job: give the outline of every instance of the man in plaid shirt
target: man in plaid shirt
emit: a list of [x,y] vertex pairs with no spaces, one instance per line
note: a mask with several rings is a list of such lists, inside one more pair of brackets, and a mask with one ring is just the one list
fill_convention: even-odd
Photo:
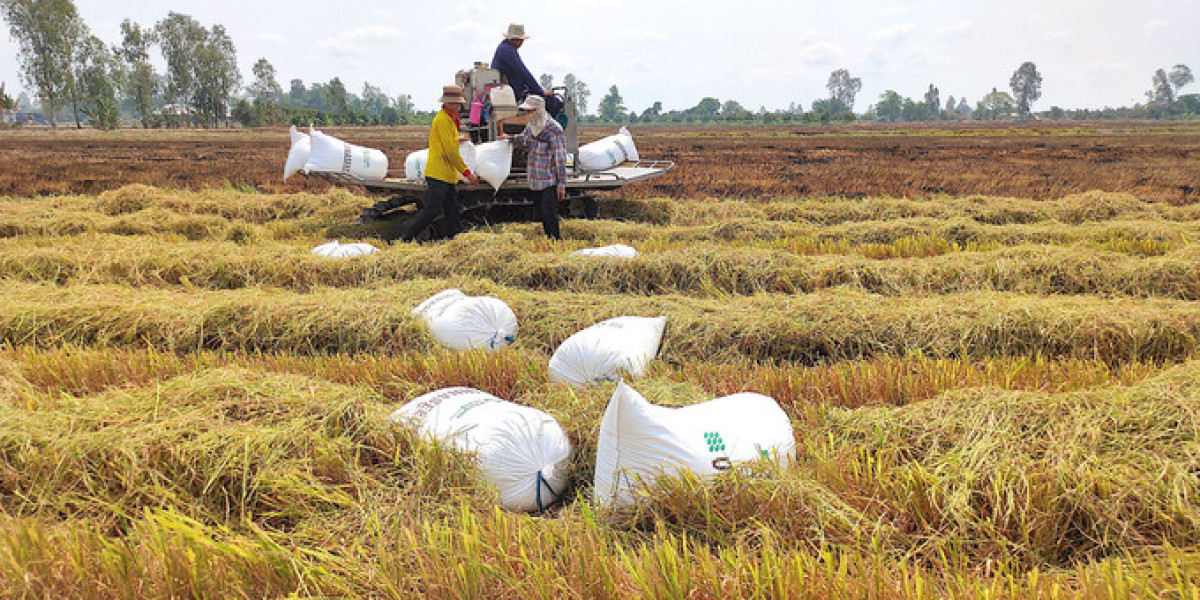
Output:
[[509,137],[502,134],[498,137],[528,148],[527,177],[530,188],[535,194],[544,231],[547,236],[561,241],[558,214],[558,203],[565,198],[566,166],[565,134],[557,120],[548,117],[543,97],[530,94],[518,108],[527,111],[529,118],[523,133]]

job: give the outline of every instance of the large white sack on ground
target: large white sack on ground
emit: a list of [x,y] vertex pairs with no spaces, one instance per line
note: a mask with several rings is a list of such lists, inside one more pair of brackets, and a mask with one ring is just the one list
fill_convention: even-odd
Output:
[[363,179],[382,179],[386,177],[388,162],[386,155],[380,150],[354,145],[314,129],[310,129],[311,147],[310,156],[304,168],[305,172],[337,172],[350,174]]
[[452,387],[429,393],[415,399],[395,411],[390,417],[393,422],[405,422],[418,426],[420,432],[452,445],[459,450],[476,453],[479,466],[486,479],[499,490],[501,506],[516,511],[540,511],[554,503],[566,487],[569,473],[570,441],[556,419],[543,411],[502,400],[485,392],[467,387]]
[[603,138],[580,147],[578,151],[580,168],[585,171],[597,171],[612,168],[623,162],[640,160],[631,134],[625,127],[621,127],[618,134]]
[[608,257],[631,258],[639,256],[637,250],[629,246],[621,244],[615,244],[596,248],[589,248],[577,250],[571,253],[575,255],[592,256]]
[[740,393],[681,408],[670,408],[653,405],[632,388],[620,382],[603,416],[598,439],[593,493],[595,501],[602,506],[618,506],[630,503],[638,480],[650,484],[659,474],[673,474],[687,470],[702,476],[712,475],[741,463],[765,459],[777,459],[786,465],[794,450],[795,442],[790,420],[773,398],[755,393]]
[[475,146],[475,158],[476,164],[472,169],[480,179],[487,182],[497,191],[508,177],[511,170],[513,149],[511,143],[507,140],[499,140]]
[[451,349],[462,350],[480,348],[491,351],[506,347],[514,341],[518,328],[517,318],[509,306],[498,298],[487,296],[468,296],[459,290],[452,288],[438,293],[423,302],[412,311],[413,315],[423,317],[435,339]]
[[552,381],[562,381],[578,387],[600,382],[616,380],[623,372],[635,377],[641,376],[658,351],[665,327],[666,316],[655,318],[624,316],[606,320],[579,331],[567,338],[554,352],[549,362],[549,374]]
[[379,251],[377,248],[370,244],[364,243],[358,243],[342,244],[335,240],[331,242],[317,246],[312,251],[313,254],[333,258],[346,258],[371,254]]
[[283,176],[283,180],[286,182],[288,178],[303,169],[309,159],[311,151],[311,141],[309,135],[297,130],[295,126],[291,126],[290,130],[291,146],[285,164]]

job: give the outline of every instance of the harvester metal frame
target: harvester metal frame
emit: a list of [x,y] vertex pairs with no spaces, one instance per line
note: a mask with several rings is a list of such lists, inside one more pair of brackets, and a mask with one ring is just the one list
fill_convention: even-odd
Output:
[[[611,168],[597,171],[585,171],[574,166],[578,156],[578,137],[577,104],[565,87],[554,87],[553,91],[563,101],[564,129],[569,160],[565,199],[560,202],[560,213],[594,219],[598,213],[595,192],[616,190],[628,185],[657,178],[674,168],[675,162],[668,160],[648,160],[628,161]],[[364,179],[349,173],[337,172],[310,172],[306,174],[343,186],[358,186],[373,194],[390,196],[362,210],[357,223],[394,219],[410,214],[408,206],[422,207],[426,185],[424,179],[408,179],[398,170],[399,177],[386,177],[382,179]],[[474,69],[459,72],[455,79],[464,89],[468,102],[461,109],[462,132],[474,142],[479,143],[496,140],[500,131],[513,136],[525,127],[523,115],[516,114],[516,106],[504,106],[489,115],[485,122],[470,124],[470,100],[500,82],[499,73],[477,62]],[[499,188],[494,190],[484,182],[474,185],[459,182],[457,188],[461,213],[486,210],[492,206],[534,206],[537,195],[529,188],[522,149],[515,149],[512,172]]]

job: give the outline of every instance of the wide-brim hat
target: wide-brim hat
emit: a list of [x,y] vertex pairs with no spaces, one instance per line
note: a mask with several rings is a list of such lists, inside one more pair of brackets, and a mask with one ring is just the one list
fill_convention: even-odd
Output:
[[505,34],[505,39],[517,39],[524,40],[530,38],[526,34],[524,25],[519,23],[510,23],[507,31]]
[[545,108],[545,100],[540,96],[533,94],[528,94],[518,108],[526,110],[536,110]]
[[444,85],[442,95],[438,102],[443,103],[465,103],[466,100],[461,87],[457,85]]

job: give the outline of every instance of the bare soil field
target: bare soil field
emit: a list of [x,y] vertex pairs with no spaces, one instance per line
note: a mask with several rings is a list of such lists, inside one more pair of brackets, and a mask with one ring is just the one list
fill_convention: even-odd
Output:
[[[1091,190],[1128,192],[1148,201],[1190,205],[1200,199],[1200,123],[1117,123],[991,124],[970,123],[921,126],[858,125],[839,127],[786,126],[772,127],[692,127],[630,126],[643,157],[674,160],[679,168],[650,185],[634,186],[621,192],[625,197],[722,198],[860,197],[877,196],[920,198],[973,195],[1050,199]],[[102,192],[133,183],[192,190],[226,186],[263,192],[323,191],[329,184],[301,177],[285,184],[280,176],[289,145],[285,129],[196,131],[128,130],[106,132],[65,130],[0,131],[0,194],[18,197]],[[328,132],[351,142],[384,150],[396,171],[408,153],[426,147],[424,126],[393,128],[331,128]],[[613,127],[585,127],[580,138],[585,143],[611,133]]]

